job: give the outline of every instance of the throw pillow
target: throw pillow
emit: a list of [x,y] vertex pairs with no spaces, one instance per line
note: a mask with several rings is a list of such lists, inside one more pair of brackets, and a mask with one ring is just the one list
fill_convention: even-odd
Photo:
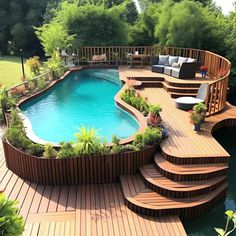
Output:
[[168,63],[169,61],[168,65],[173,66],[173,63],[178,63],[178,61],[179,57],[177,56],[169,56],[169,60]]
[[174,68],[179,68],[180,66],[180,64],[175,62],[172,64],[173,69]]
[[190,63],[198,61],[197,60],[193,58],[188,58],[187,63]]
[[180,65],[181,67],[183,63],[187,62],[188,58],[184,57],[179,57],[178,62]]
[[168,55],[159,55],[158,64],[159,65],[166,65],[167,62],[169,57]]

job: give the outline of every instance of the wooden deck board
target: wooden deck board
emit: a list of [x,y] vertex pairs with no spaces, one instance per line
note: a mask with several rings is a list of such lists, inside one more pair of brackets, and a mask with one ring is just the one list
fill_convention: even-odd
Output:
[[165,90],[161,88],[145,88],[140,92],[153,104],[160,104],[163,108],[161,115],[164,122],[169,129],[169,135],[168,139],[164,140],[161,145],[162,150],[169,155],[177,157],[192,157],[190,158],[199,157],[228,157],[229,155],[224,149],[212,136],[209,130],[206,125],[204,126],[202,131],[198,132],[193,131],[192,126],[189,121],[189,117],[188,112],[183,111],[175,108],[174,99],[170,98],[169,94]]

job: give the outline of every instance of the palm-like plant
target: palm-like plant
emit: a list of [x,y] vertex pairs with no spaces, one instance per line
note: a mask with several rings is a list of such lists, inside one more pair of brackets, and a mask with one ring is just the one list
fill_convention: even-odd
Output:
[[76,139],[76,143],[74,145],[75,154],[78,155],[89,155],[98,153],[102,152],[104,145],[101,140],[101,139],[97,134],[97,130],[93,128],[89,128],[87,129],[84,127],[80,128],[79,127],[79,132],[75,134]]
[[16,203],[15,201],[9,200],[6,199],[3,194],[0,193],[0,235],[5,235],[18,236],[22,234],[24,230],[24,223],[23,218],[19,215],[18,214],[18,209],[15,207]]

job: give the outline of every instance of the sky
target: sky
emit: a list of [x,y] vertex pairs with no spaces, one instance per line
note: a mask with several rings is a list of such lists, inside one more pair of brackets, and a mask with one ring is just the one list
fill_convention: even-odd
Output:
[[213,0],[215,1],[217,5],[221,7],[224,14],[228,14],[229,12],[233,10],[233,4],[234,0]]

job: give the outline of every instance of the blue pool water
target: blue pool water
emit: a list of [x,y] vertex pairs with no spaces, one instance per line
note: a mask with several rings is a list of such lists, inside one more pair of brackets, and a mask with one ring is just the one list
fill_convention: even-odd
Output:
[[69,141],[74,139],[74,133],[78,132],[78,127],[85,127],[89,128],[93,127],[99,130],[99,135],[106,138],[105,139],[109,142],[114,134],[123,139],[128,137],[135,133],[139,127],[138,123],[133,117],[122,110],[116,107],[114,97],[121,87],[121,83],[119,79],[119,75],[117,70],[105,69],[100,69],[96,70],[92,69],[90,70],[86,70],[68,75],[67,78],[57,84],[45,93],[40,96],[29,101],[21,105],[20,109],[22,110],[23,114],[27,116],[32,125],[33,132],[41,139],[51,142]]

